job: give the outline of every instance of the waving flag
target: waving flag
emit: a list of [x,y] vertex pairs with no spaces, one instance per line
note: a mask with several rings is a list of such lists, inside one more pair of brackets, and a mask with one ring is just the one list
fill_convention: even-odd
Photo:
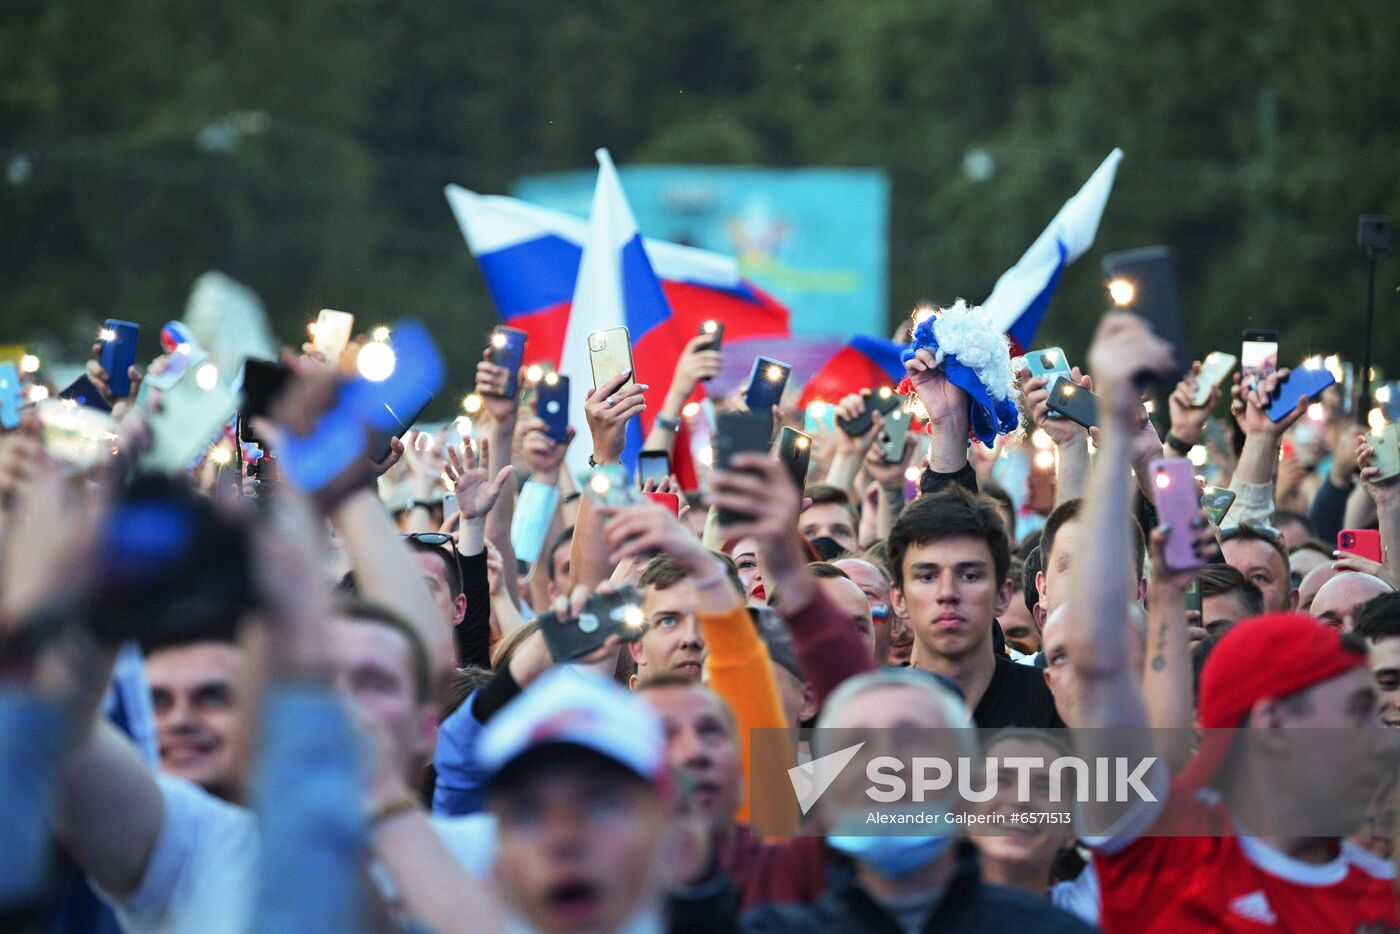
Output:
[[893,341],[862,335],[858,335],[834,353],[830,358],[810,379],[802,392],[799,402],[803,407],[814,401],[838,402],[845,395],[865,388],[894,387],[903,379],[905,371],[900,355],[904,346]]
[[[588,226],[584,220],[508,197],[482,195],[449,184],[445,194],[471,250],[477,258],[504,323],[528,333],[527,358],[531,362],[546,360],[558,367]],[[645,252],[668,300],[677,336],[684,342],[698,333],[701,322],[712,319],[725,323],[725,342],[754,338],[786,337],[790,334],[788,310],[740,275],[736,260],[713,253],[658,240],[644,239]]]
[[1018,353],[1029,349],[1065,267],[1085,253],[1092,246],[1123,152],[1115,148],[1074,196],[1070,198],[1018,262],[1001,276],[982,308],[1017,346],[1012,349]]

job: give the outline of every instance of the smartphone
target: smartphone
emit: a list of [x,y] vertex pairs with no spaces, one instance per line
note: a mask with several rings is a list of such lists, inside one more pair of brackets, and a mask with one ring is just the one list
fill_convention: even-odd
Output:
[[700,325],[699,335],[711,337],[711,341],[700,349],[717,352],[722,349],[722,345],[725,325],[721,321],[707,320]]
[[1024,358],[1026,367],[1032,377],[1044,376],[1048,378],[1048,382],[1053,382],[1056,375],[1070,378],[1071,372],[1065,354],[1059,346],[1028,352]]
[[791,365],[763,356],[757,356],[754,361],[745,394],[745,403],[751,412],[762,413],[771,420],[771,408],[781,403],[782,396],[791,373]]
[[101,349],[99,362],[107,374],[109,391],[114,399],[122,399],[130,394],[131,388],[129,369],[135,363],[140,326],[134,323],[115,319],[106,319],[100,334]]
[[1335,377],[1325,368],[1312,369],[1300,367],[1291,370],[1285,380],[1276,387],[1274,397],[1265,413],[1274,422],[1280,422],[1292,413],[1301,399],[1315,396],[1336,382]]
[[376,445],[370,452],[371,459],[376,462],[381,462],[390,455],[392,448],[392,437],[398,437],[402,440],[421,417],[436,396],[432,393],[427,393],[418,397],[417,401],[411,401],[402,409],[395,409],[385,405],[388,415],[394,420],[388,428],[380,430]]
[[329,365],[334,366],[347,346],[353,333],[354,314],[328,309],[321,309],[314,327],[312,344],[315,350],[321,354]]
[[666,450],[643,450],[639,452],[637,482],[639,489],[648,479],[655,480],[658,485],[667,479],[671,473],[670,452]]
[[885,418],[883,430],[880,438],[877,442],[882,449],[884,462],[888,464],[898,463],[903,460],[908,440],[908,434],[912,421],[912,415],[901,408],[890,412]]
[[865,407],[860,415],[851,419],[835,418],[836,426],[852,437],[859,437],[869,431],[873,424],[872,413],[878,411],[884,416],[900,407],[903,399],[888,386],[883,386],[873,392],[866,392]]
[[1384,426],[1380,434],[1367,434],[1365,440],[1375,452],[1370,464],[1381,471],[1374,479],[1383,480],[1400,475],[1400,426],[1392,423]]
[[678,518],[680,514],[681,498],[678,494],[666,492],[649,492],[645,494],[647,499],[664,507],[674,516]]
[[14,363],[7,361],[0,364],[0,428],[11,431],[20,425],[23,402],[20,376]]
[[1342,413],[1349,416],[1354,413],[1356,397],[1355,370],[1354,363],[1344,361],[1341,365],[1342,373]]
[[208,361],[209,357],[208,353],[191,342],[182,342],[164,356],[159,372],[148,372],[142,383],[142,395],[148,390],[167,391],[183,378],[187,371],[198,368]]
[[623,466],[619,464],[598,465],[579,475],[579,488],[595,502],[603,506],[628,506],[641,502],[641,498],[637,485],[632,482]]
[[[78,405],[85,406],[109,413],[112,409],[87,375],[82,375],[59,393],[59,399],[75,401]],[[0,382],[4,382],[4,377],[0,375]],[[7,366],[13,365],[5,364],[0,367]]]
[[1164,246],[1152,246],[1128,251],[1109,254],[1103,258],[1102,269],[1110,281],[1125,281],[1131,284],[1131,298],[1120,306],[1146,319],[1158,337],[1171,345],[1174,359],[1173,369],[1166,373],[1153,375],[1152,379],[1141,382],[1162,382],[1174,386],[1188,370],[1193,359],[1187,342],[1184,316],[1171,249]]
[[[768,454],[771,437],[771,412],[752,412],[730,411],[718,413],[714,445],[714,467],[718,470],[731,470],[734,457],[743,453]],[[718,510],[716,520],[721,525],[732,524],[750,517],[725,510]]]
[[800,493],[805,490],[805,484],[810,464],[812,445],[812,437],[785,425],[780,431],[777,443],[778,458],[784,462]]
[[1218,527],[1236,499],[1236,494],[1228,489],[1215,486],[1206,486],[1200,498],[1199,505],[1208,515],[1212,523]]
[[1197,388],[1191,403],[1197,407],[1206,405],[1209,401],[1213,388],[1221,383],[1233,370],[1239,359],[1233,355],[1213,350],[1205,359],[1197,378]]
[[81,472],[95,467],[110,451],[117,438],[115,423],[109,414],[90,407],[75,405],[56,399],[46,399],[35,404],[34,410],[39,422],[46,452],[55,459],[71,465]]
[[488,357],[489,362],[505,368],[508,372],[507,385],[502,397],[514,399],[518,391],[519,371],[523,365],[526,340],[525,332],[499,325],[492,333]]
[[629,331],[625,326],[591,333],[587,338],[590,361],[595,389],[624,373],[631,374],[622,386],[635,382],[635,376]]
[[1253,388],[1259,379],[1277,370],[1278,366],[1278,332],[1273,330],[1245,330],[1242,334],[1242,345],[1240,358],[1242,385],[1247,390]]
[[241,442],[255,442],[266,449],[266,444],[253,433],[251,423],[254,418],[266,417],[270,414],[274,400],[282,391],[291,377],[291,369],[280,363],[252,358],[245,360],[242,384],[243,401],[238,416],[238,437]]
[[610,594],[594,594],[588,598],[578,619],[562,622],[553,610],[540,615],[537,622],[552,657],[558,663],[582,657],[598,649],[612,636],[617,635],[623,643],[637,641],[645,632],[645,618],[641,608],[641,596],[632,586],[625,586]]
[[1339,551],[1351,553],[1378,563],[1383,563],[1383,554],[1379,530],[1368,529],[1344,529],[1337,534],[1337,547]]
[[1199,614],[1201,611],[1201,593],[1199,579],[1197,578],[1192,580],[1191,584],[1185,592],[1185,609],[1189,612],[1195,612]]
[[556,373],[547,373],[536,387],[535,406],[537,416],[546,423],[545,435],[552,440],[561,443],[568,443],[570,388],[570,378]]
[[1047,402],[1049,409],[1061,414],[1085,428],[1097,427],[1098,421],[1099,401],[1097,396],[1088,390],[1063,377],[1058,377],[1051,387]]
[[1203,566],[1206,562],[1205,558],[1196,554],[1193,523],[1201,509],[1197,494],[1193,465],[1185,458],[1156,459],[1151,465],[1154,498],[1159,524],[1171,527],[1163,554],[1165,565],[1172,570],[1183,570]]
[[810,434],[835,431],[835,407],[827,402],[819,400],[808,403],[804,415],[804,430]]
[[239,402],[232,390],[217,380],[206,388],[186,371],[186,375],[162,395],[159,411],[145,410],[145,416],[152,438],[152,447],[139,459],[143,469],[163,473],[178,473],[190,468],[209,444],[219,437],[228,423],[236,417]]

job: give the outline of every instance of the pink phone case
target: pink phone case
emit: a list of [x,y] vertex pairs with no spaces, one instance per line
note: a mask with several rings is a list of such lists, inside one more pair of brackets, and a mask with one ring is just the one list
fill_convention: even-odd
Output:
[[1191,523],[1201,512],[1193,465],[1185,458],[1158,459],[1151,464],[1152,483],[1159,525],[1169,525],[1171,529],[1164,551],[1164,562],[1170,570],[1185,570],[1202,566],[1207,562],[1196,554],[1193,545],[1196,533]]
[[1338,533],[1337,544],[1339,551],[1351,553],[1378,563],[1383,563],[1383,552],[1379,531],[1371,529],[1345,529]]

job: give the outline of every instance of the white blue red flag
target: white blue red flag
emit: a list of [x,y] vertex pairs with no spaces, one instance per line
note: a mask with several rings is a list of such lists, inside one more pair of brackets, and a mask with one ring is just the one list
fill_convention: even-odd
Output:
[[998,327],[1012,339],[1014,353],[1029,349],[1065,267],[1088,251],[1092,245],[1123,154],[1120,149],[1115,148],[1073,197],[1066,202],[1051,222],[1014,266],[999,278],[991,294],[982,304],[982,309]]

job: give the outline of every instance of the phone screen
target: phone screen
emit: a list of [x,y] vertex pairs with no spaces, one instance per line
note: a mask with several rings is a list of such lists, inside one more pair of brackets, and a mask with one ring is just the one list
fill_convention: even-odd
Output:
[[1277,338],[1256,337],[1247,332],[1242,343],[1241,358],[1241,374],[1244,385],[1251,387],[1262,377],[1277,370],[1278,366],[1278,347]]
[[654,480],[658,485],[670,476],[670,456],[668,451],[643,451],[639,452],[638,471],[637,481],[640,488],[648,480]]

